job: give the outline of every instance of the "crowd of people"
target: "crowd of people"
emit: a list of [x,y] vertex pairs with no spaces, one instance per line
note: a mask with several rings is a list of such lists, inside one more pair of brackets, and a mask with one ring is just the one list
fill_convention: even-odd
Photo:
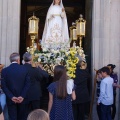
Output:
[[[88,119],[90,106],[90,96],[88,88],[88,82],[90,79],[90,75],[87,69],[86,63],[80,59],[76,67],[76,76],[73,81],[68,79],[66,68],[64,66],[60,65],[55,66],[54,73],[53,82],[47,87],[49,95],[48,107],[47,112],[41,109],[40,104],[42,104],[40,99],[42,95],[41,85],[41,81],[46,81],[49,77],[48,72],[44,71],[41,65],[32,66],[32,58],[31,54],[27,52],[23,55],[24,65],[20,65],[20,55],[17,53],[12,53],[10,56],[10,60],[11,64],[7,67],[3,69],[4,65],[0,65],[1,74],[0,105],[0,112],[4,116],[5,120],[37,120],[40,116],[45,119],[39,119],[42,120],[79,120],[83,120]],[[112,120],[115,118],[116,110],[116,87],[120,88],[120,85],[117,84],[118,80],[117,74],[114,73],[113,70],[116,66],[112,64],[108,64],[108,65],[102,68],[97,71],[97,111],[99,120]]]
[[[25,63],[24,65],[20,65],[20,55],[17,53],[12,53],[10,56],[10,60],[11,64],[7,67],[2,70],[1,75],[1,87],[0,101],[3,112],[4,113],[8,112],[9,120],[26,120],[28,113],[36,109],[39,109],[40,107],[40,99],[42,95],[41,88],[41,82],[42,80],[46,81],[49,76],[47,72],[43,70],[41,66],[33,67],[31,66],[32,57],[30,53],[26,53],[23,55],[23,59]],[[7,102],[7,108],[8,110],[4,112],[5,102]],[[5,95],[2,98],[1,96]],[[6,117],[6,113],[4,116]]]
[[117,86],[119,88],[118,82],[118,78],[117,74],[113,71],[116,66],[112,64],[108,64],[108,65],[98,70],[97,73],[98,77],[97,75],[97,112],[99,120],[113,120],[115,119],[116,111],[116,90]]
[[[59,65],[55,66],[54,73],[53,82],[49,84],[46,89],[48,90],[49,96],[48,107],[47,112],[41,109],[41,105],[42,103],[41,99],[42,95],[42,82],[47,83],[49,77],[48,73],[44,70],[40,64],[36,64],[35,66],[32,66],[32,57],[30,53],[25,53],[23,56],[24,65],[20,65],[20,57],[19,53],[12,53],[10,56],[10,60],[11,64],[3,69],[4,65],[0,64],[0,71],[1,75],[0,80],[1,80],[0,87],[0,120],[2,120],[3,115],[5,120],[88,120],[89,116],[90,104],[91,101],[90,96],[90,91],[88,88],[88,84],[91,79],[87,66],[86,62],[80,59],[76,67],[75,76],[74,81],[67,76],[67,72],[65,66]],[[46,50],[62,48],[62,46],[70,49],[69,41],[69,37],[67,21],[65,10],[63,5],[62,0],[54,0],[49,8],[47,15],[41,43],[42,49],[46,49]],[[114,120],[116,112],[116,87],[120,88],[120,85],[117,84],[118,80],[117,73],[116,75],[113,71],[116,66],[112,64],[108,64],[107,66],[102,68],[97,71],[98,76],[97,79],[97,111],[99,120]]]
[[[49,76],[47,72],[43,70],[43,69],[40,65],[35,67],[32,66],[32,58],[31,54],[27,52],[23,55],[24,65],[20,65],[20,55],[17,53],[12,53],[10,56],[10,60],[11,64],[7,67],[1,70],[1,91],[0,96],[4,95],[4,99],[0,99],[1,107],[1,112],[2,110],[5,118],[7,113],[8,113],[6,120],[24,120],[29,119],[34,114],[30,112],[35,111],[34,115],[38,113],[34,110],[39,111],[40,107],[40,99],[42,95],[41,86],[41,81],[42,81],[46,80]],[[74,79],[75,82],[72,80],[68,80],[67,72],[65,67],[61,65],[59,65],[55,66],[54,71],[54,75],[53,82],[47,87],[49,94],[48,111],[47,113],[50,118],[50,120],[60,119],[61,120],[74,120],[78,116],[80,112],[84,113],[82,117],[82,119],[80,115],[77,119],[81,119],[82,120],[86,113],[86,110],[82,111],[82,110],[86,105],[86,103],[90,101],[89,93],[87,87],[87,80],[90,76],[87,70],[88,69],[82,69],[85,68],[81,66],[81,62],[79,62],[77,66],[76,73],[76,79]],[[87,98],[84,102],[84,96],[85,94]],[[81,78],[83,75],[83,77],[80,83],[79,78],[80,77]],[[4,112],[5,106],[7,106],[7,110],[5,111]],[[81,109],[77,111],[77,106]],[[83,96],[82,100],[79,96]],[[83,89],[84,93],[82,95],[82,91]],[[73,113],[73,111],[76,111],[76,113]],[[80,91],[80,95],[79,94]]]
[[[2,70],[1,75],[1,86],[2,96],[4,96],[4,100],[2,97],[1,104],[3,113],[6,120],[9,118],[9,120],[26,120],[28,115],[28,120],[32,120],[32,116],[36,115],[37,117],[37,112],[38,114],[40,107],[41,109],[40,104],[42,104],[41,99],[42,93],[41,86],[42,88],[41,82],[48,78],[49,76],[42,68],[41,66],[33,67],[32,68],[31,62],[32,58],[30,54],[26,53],[23,55],[24,65],[20,65],[20,55],[17,53],[12,53],[10,56],[10,60],[11,64],[7,67]],[[73,80],[68,80],[68,78],[66,70],[64,66],[59,65],[55,67],[54,72],[54,76],[53,80],[54,82],[50,84],[47,88],[49,93],[48,110],[48,114],[50,118],[50,120],[74,120],[72,119],[78,120],[76,119],[81,120],[88,116],[89,112],[89,107],[90,99],[87,81],[91,78],[90,77],[89,73],[84,64],[84,63],[79,62],[77,66],[76,73],[76,77],[73,82]],[[63,47],[70,48],[68,28],[66,12],[62,2],[62,0],[54,0],[49,8],[47,13],[45,25],[43,33],[41,45],[43,50],[46,49],[46,50],[62,48],[63,44]],[[5,110],[4,106],[8,106]],[[7,103],[2,103],[2,101],[6,102]],[[33,111],[35,113],[30,113]]]

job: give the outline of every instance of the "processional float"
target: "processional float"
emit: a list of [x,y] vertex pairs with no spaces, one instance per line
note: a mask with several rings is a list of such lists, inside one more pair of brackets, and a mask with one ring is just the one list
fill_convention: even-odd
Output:
[[[53,72],[54,66],[59,64],[64,65],[67,69],[67,73],[70,78],[75,78],[75,73],[76,65],[81,58],[82,61],[84,61],[80,63],[83,64],[80,66],[86,66],[87,63],[86,62],[84,51],[82,45],[82,40],[84,36],[85,38],[86,28],[86,21],[80,13],[80,15],[79,19],[72,23],[72,26],[68,29],[70,29],[70,42],[73,42],[73,46],[68,49],[62,49],[64,48],[57,50],[45,51],[41,51],[37,50],[37,46],[35,42],[35,38],[36,40],[38,35],[39,22],[39,18],[37,18],[33,13],[33,16],[28,19],[29,24],[28,33],[30,36],[32,43],[33,44],[29,47],[27,47],[27,52],[29,52],[32,56],[33,67],[34,65],[35,67],[35,63],[39,64],[39,63],[43,65],[44,70],[48,72],[51,76],[53,76]],[[92,95],[92,99],[91,103],[90,108],[89,120],[91,120],[92,109],[93,105],[95,90],[96,82],[94,82],[94,86]],[[80,55],[80,58],[79,57]]]
[[[38,33],[39,18],[37,18],[33,13],[33,16],[28,19],[29,24],[28,33],[29,34],[32,41],[32,45],[29,47],[27,47],[27,51],[31,54],[33,59],[32,58],[33,63],[39,63],[43,65],[44,70],[45,70],[51,75],[53,75],[53,70],[54,66],[60,64],[66,66],[68,75],[70,78],[74,78],[75,77],[75,73],[76,65],[78,62],[80,58],[77,56],[80,56],[84,62],[85,60],[85,56],[84,51],[82,47],[82,38],[85,37],[85,34],[86,20],[84,20],[82,15],[80,15],[80,17],[75,23],[74,22],[70,28],[70,42],[73,41],[73,46],[68,49],[64,48],[56,50],[53,49],[49,51],[41,51],[37,50],[37,46],[35,42],[35,39],[37,39]],[[79,42],[79,44],[76,43]]]

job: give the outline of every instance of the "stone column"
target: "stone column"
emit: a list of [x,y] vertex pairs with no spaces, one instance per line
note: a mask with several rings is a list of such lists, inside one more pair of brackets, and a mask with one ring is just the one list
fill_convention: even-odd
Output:
[[[116,65],[115,72],[117,72],[117,73],[120,79],[120,0],[94,0],[93,7],[93,12],[92,29],[92,66],[93,76],[94,74],[94,68],[97,69],[101,68],[101,67],[105,66],[110,63]],[[118,99],[119,94],[117,90],[117,108],[116,119],[114,120],[118,120]]]
[[10,64],[9,59],[10,54],[13,52],[19,52],[19,41],[20,25],[20,12],[21,0],[0,0],[0,63],[5,64],[7,67]]

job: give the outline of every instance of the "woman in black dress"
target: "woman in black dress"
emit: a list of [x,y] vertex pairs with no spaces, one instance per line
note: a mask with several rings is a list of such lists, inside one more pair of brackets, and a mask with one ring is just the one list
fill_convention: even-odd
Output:
[[75,99],[72,103],[73,109],[74,120],[85,120],[86,118],[87,116],[88,118],[89,112],[90,98],[88,88],[88,80],[90,79],[90,75],[87,69],[86,70],[87,63],[83,61],[79,61],[77,65],[76,72],[76,78],[74,79],[74,83],[76,86],[75,92],[76,96],[76,101]]

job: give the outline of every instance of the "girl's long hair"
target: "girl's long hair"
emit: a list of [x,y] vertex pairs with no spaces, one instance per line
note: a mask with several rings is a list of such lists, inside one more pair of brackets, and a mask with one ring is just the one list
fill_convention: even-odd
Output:
[[64,99],[67,95],[67,79],[66,68],[64,66],[60,65],[59,65],[55,67],[54,72],[54,81],[58,81],[55,83],[57,83],[56,92],[57,98],[62,99]]

